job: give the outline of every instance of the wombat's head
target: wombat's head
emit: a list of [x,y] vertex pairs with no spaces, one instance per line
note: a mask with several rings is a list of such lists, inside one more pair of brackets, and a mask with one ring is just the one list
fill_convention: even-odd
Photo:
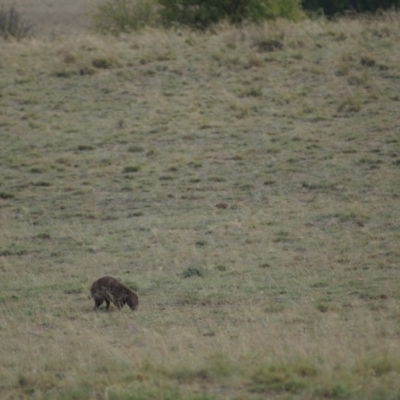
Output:
[[126,299],[126,304],[133,310],[137,309],[138,305],[138,298],[135,296],[131,296]]

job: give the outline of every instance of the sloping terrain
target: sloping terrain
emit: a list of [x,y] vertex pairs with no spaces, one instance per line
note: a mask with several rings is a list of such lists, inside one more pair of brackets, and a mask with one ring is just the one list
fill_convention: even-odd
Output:
[[[239,28],[221,27],[209,34],[152,30],[117,38],[83,35],[3,43],[0,64],[0,268],[2,275],[0,341],[0,393],[2,398],[97,399],[191,399],[324,398],[395,399],[400,389],[399,225],[400,143],[398,110],[400,98],[399,13],[375,17],[326,21],[283,22]],[[92,312],[89,284],[106,273],[139,290],[139,311]]]

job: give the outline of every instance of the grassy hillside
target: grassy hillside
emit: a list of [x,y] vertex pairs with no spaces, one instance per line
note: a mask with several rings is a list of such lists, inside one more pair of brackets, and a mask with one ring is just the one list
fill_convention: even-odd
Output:
[[[399,13],[374,18],[342,19],[334,23],[319,21],[294,24],[283,22],[239,29],[221,27],[211,34],[151,30],[117,39],[84,35],[1,44],[0,75],[0,267],[2,282],[0,293],[0,398],[5,399],[321,399],[397,399],[400,391],[400,275],[399,264],[400,216],[399,197],[400,175],[400,47]],[[139,291],[140,305],[136,313],[128,309],[94,312],[88,289],[94,280],[108,273]]]
[[103,0],[28,0],[12,0],[14,1],[5,0],[0,3],[8,6],[13,4],[25,20],[29,20],[34,26],[33,32],[36,37],[50,37],[62,35],[79,34],[85,32],[91,24],[91,20],[99,4],[103,3]]

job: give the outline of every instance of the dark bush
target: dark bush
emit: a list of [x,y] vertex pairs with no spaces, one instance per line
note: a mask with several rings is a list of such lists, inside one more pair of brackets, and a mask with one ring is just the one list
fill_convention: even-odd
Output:
[[400,6],[400,0],[303,0],[302,3],[303,7],[306,11],[319,12],[322,10],[325,15],[330,16],[341,13],[350,12],[374,12],[380,9],[384,10],[385,9],[396,8]]
[[206,274],[206,272],[202,267],[198,266],[190,266],[183,271],[182,276],[183,278],[198,277],[204,277]]
[[258,22],[269,19],[284,18],[295,20],[301,18],[302,14],[302,10],[300,0],[158,0],[162,7],[160,11],[161,19],[165,26],[170,26],[175,24],[188,26],[201,29],[205,29],[211,25],[221,21],[225,21],[236,24],[246,21]]
[[21,39],[30,35],[33,25],[29,22],[24,20],[21,15],[13,5],[7,9],[4,4],[0,6],[0,36],[4,39],[8,39],[9,37],[13,37],[17,39]]

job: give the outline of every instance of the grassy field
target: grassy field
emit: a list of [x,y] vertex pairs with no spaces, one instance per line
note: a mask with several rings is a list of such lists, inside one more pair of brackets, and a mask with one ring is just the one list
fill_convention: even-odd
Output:
[[[0,292],[0,399],[89,399],[110,400],[157,399],[361,399],[400,399],[400,118],[400,13],[371,18],[307,21],[297,24],[284,22],[239,28],[221,27],[208,34],[151,30],[117,39],[84,33],[1,43],[0,76],[0,265],[2,284]],[[140,303],[137,313],[128,309],[94,312],[88,289],[94,280],[108,273],[139,291]]]
[[60,0],[5,0],[0,3],[8,6],[12,4],[21,14],[24,19],[30,21],[33,25],[33,32],[36,37],[56,37],[62,35],[74,35],[84,33],[91,25],[91,18],[95,13],[99,4],[103,3],[103,0],[70,0],[66,1]]

